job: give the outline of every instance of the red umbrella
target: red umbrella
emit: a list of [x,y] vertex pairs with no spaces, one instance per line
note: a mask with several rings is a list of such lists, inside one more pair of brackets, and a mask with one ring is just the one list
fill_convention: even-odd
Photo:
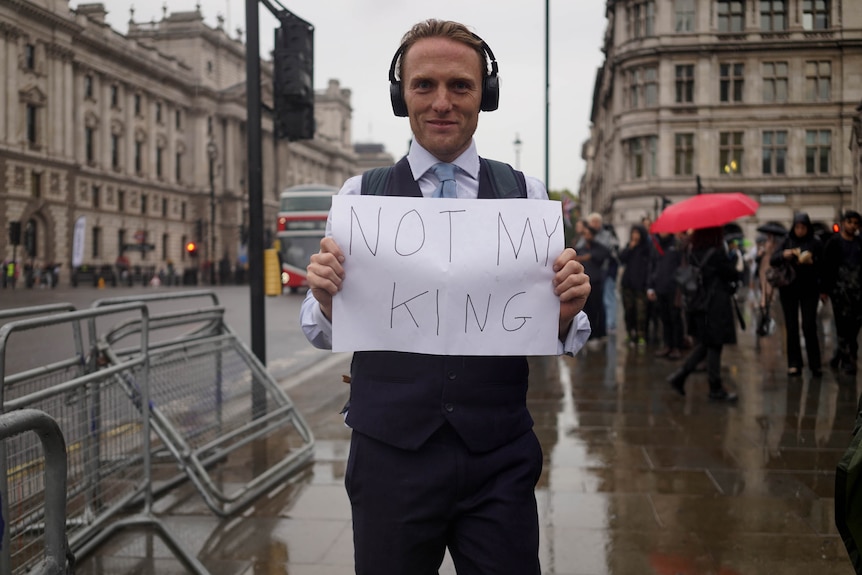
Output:
[[654,233],[674,233],[688,230],[721,226],[740,217],[754,214],[759,207],[758,202],[741,193],[706,193],[690,197],[665,209],[651,226],[650,231]]

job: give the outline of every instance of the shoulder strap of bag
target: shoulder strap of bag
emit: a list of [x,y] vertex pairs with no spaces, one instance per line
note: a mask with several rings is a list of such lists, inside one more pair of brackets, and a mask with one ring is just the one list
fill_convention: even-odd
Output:
[[[480,164],[490,179],[491,187],[498,198],[526,197],[526,180],[523,172],[516,170],[506,163],[494,160],[480,158]],[[370,169],[362,174],[361,189],[361,195],[381,195],[385,194],[386,185],[394,166],[388,166]]]
[[523,172],[516,170],[510,165],[504,162],[482,158],[480,156],[480,166],[485,168],[485,172],[491,180],[491,186],[497,198],[501,198],[526,197],[526,181]]

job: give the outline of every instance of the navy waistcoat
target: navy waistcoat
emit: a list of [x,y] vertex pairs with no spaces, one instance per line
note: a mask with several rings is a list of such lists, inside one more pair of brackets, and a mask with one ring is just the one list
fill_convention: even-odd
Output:
[[[533,421],[526,407],[528,367],[526,358],[521,356],[442,356],[399,352],[376,351],[354,353],[351,368],[351,394],[346,423],[356,431],[401,449],[417,450],[440,427],[448,422],[472,452],[485,452],[500,447],[531,429]],[[405,157],[387,175],[384,195],[422,196]],[[485,199],[498,197],[482,165],[479,180],[479,198]]]

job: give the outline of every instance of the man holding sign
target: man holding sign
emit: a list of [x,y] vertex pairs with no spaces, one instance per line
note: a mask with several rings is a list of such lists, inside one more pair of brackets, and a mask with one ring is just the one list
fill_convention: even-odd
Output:
[[[591,332],[582,309],[591,288],[573,249],[564,249],[555,225],[560,215],[532,209],[546,204],[496,201],[508,197],[548,200],[543,184],[498,163],[479,158],[473,138],[480,111],[496,110],[499,91],[496,60],[487,44],[460,23],[430,20],[415,25],[404,37],[389,69],[394,114],[409,117],[414,139],[407,157],[378,177],[351,177],[334,200],[326,237],[308,267],[309,292],[301,310],[302,329],[315,347],[355,351],[351,368],[351,396],[346,421],[353,431],[345,483],[352,505],[356,574],[436,574],[448,547],[459,574],[509,573],[523,575],[540,574],[538,520],[534,490],[542,468],[542,454],[526,404],[528,370],[526,358],[513,352],[503,340],[533,328],[537,338],[551,332],[551,346],[538,347],[545,353],[576,353]],[[401,271],[401,277],[379,287],[373,298],[363,293],[361,276],[372,275],[365,262],[382,260]],[[467,253],[492,243],[489,270],[472,268]],[[355,318],[383,301],[381,323],[356,323]],[[479,353],[462,343],[447,347],[439,342],[457,337],[479,342]],[[496,204],[519,206],[523,216],[500,208],[479,209]],[[396,333],[391,346],[376,337],[381,330]],[[350,335],[366,330],[370,344],[363,345]],[[429,279],[415,281],[433,263]],[[432,203],[410,198],[444,198]],[[535,289],[535,275],[546,278]],[[499,340],[499,351],[487,346]],[[552,314],[544,311],[550,301]]]

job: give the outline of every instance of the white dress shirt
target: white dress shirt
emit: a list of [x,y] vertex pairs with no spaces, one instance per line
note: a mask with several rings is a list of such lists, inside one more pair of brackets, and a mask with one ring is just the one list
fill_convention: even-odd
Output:
[[[311,344],[320,349],[331,349],[332,324],[322,313],[317,301],[309,290],[301,306],[300,319],[302,330]],[[455,175],[457,198],[476,199],[478,195],[479,181],[479,158],[474,140],[468,149],[452,162],[458,167]],[[414,140],[407,156],[411,171],[424,197],[432,197],[439,181],[430,168],[440,161]],[[573,355],[583,347],[592,331],[585,312],[579,312],[575,318],[564,341],[558,341],[558,354]],[[526,175],[527,198],[548,200],[546,189],[540,180]],[[361,176],[354,176],[346,181],[338,194],[343,195],[361,195]],[[331,222],[327,220],[326,235],[331,237]]]

